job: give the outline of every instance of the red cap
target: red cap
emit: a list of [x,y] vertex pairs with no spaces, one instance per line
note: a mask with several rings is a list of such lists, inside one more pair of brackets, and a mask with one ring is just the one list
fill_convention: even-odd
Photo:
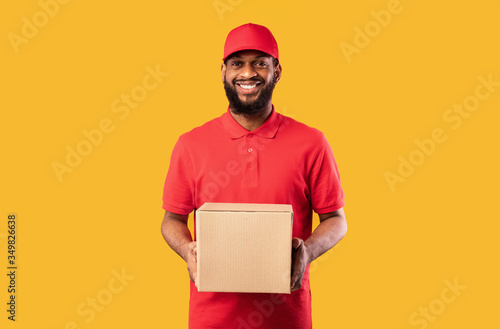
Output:
[[268,54],[279,60],[278,47],[276,40],[269,29],[261,25],[249,23],[240,26],[230,31],[226,39],[224,47],[224,54],[223,61],[225,61],[228,56],[238,51],[245,50],[257,50]]

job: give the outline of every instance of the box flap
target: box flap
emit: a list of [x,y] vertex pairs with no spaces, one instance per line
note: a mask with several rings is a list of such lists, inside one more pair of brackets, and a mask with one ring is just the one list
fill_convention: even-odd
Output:
[[246,203],[219,203],[205,202],[197,211],[241,211],[254,212],[258,211],[271,212],[292,212],[292,206],[288,204],[268,204]]

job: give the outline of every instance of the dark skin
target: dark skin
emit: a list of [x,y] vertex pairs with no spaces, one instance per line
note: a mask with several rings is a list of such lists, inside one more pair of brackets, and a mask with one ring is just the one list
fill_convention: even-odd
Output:
[[[260,51],[248,50],[235,53],[221,67],[221,77],[230,83],[237,82],[235,87],[241,102],[252,102],[259,96],[260,92],[265,85],[280,81],[282,69],[280,64],[274,65],[272,57]],[[346,235],[347,227],[343,207],[335,211],[324,214],[319,214],[320,223],[309,238],[305,241],[295,236],[292,240],[292,265],[291,290],[294,291],[300,288],[302,284],[302,279],[307,265],[337,244]],[[193,239],[187,225],[188,215],[181,215],[166,211],[164,217],[161,228],[163,237],[170,247],[186,261],[190,279],[197,285],[197,256],[196,243]],[[250,131],[255,130],[263,124],[272,112],[272,99],[256,114],[251,116],[242,114],[235,114],[230,107],[232,117],[243,127]],[[239,85],[246,85],[254,88],[243,88]]]
[[[221,66],[221,77],[223,82],[225,80],[231,83],[236,80],[242,84],[255,84],[251,81],[260,81],[260,84],[256,87],[254,92],[249,93],[245,93],[238,85],[235,87],[238,92],[240,100],[244,102],[252,102],[258,97],[263,87],[267,84],[272,84],[273,80],[277,82],[281,79],[282,69],[280,63],[274,66],[272,57],[260,51],[249,50],[238,52],[229,57]],[[253,116],[247,116],[240,114],[236,114],[231,110],[231,114],[236,121],[247,130],[251,131],[256,129],[263,124],[272,112],[272,98],[259,113]]]

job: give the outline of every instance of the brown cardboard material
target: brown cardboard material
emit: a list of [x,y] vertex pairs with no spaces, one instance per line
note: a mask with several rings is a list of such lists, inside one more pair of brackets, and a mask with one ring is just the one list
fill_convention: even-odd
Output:
[[206,203],[196,210],[196,225],[198,290],[206,292],[242,292],[265,293],[290,293],[291,251],[293,211],[291,205],[274,204],[218,203]]

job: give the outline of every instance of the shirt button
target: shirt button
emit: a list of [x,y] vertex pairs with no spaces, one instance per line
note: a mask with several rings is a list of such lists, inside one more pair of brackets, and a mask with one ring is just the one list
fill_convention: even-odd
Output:
[[246,151],[251,152],[254,150],[252,148],[247,148],[249,149]]
[[248,134],[248,138],[252,138],[253,136],[253,134]]
[[247,167],[250,168],[252,167],[252,163],[248,162],[250,163],[247,163]]

